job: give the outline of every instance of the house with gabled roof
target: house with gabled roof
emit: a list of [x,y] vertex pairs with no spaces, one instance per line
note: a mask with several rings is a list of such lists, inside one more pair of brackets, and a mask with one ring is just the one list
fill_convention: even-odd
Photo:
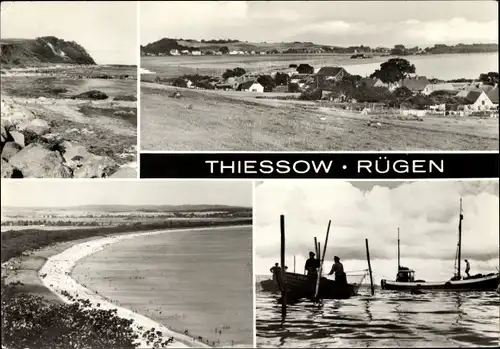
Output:
[[465,105],[466,109],[474,111],[483,111],[492,109],[494,106],[493,102],[489,98],[484,91],[469,91],[465,99],[467,104]]
[[328,80],[333,80],[338,81],[343,80],[344,76],[348,76],[350,74],[342,67],[322,67],[316,74],[317,76],[322,77],[323,77]]
[[377,78],[361,78],[359,82],[359,86],[374,87],[388,87],[388,84],[386,84],[379,79]]
[[237,89],[240,91],[255,92],[264,92],[264,87],[259,83],[255,81],[251,80],[249,80],[239,85]]
[[426,86],[430,84],[429,80],[424,77],[420,77],[418,78],[404,79],[400,81],[399,86],[402,87],[406,87],[414,93],[416,94],[418,93],[422,93]]

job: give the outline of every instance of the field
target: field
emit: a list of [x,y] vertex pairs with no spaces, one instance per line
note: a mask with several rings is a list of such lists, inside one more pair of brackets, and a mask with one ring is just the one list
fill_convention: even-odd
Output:
[[[423,122],[397,119],[395,115],[379,116],[374,117],[337,109],[320,103],[290,100],[260,99],[250,93],[181,89],[159,84],[141,82],[141,150],[186,151],[311,151],[352,150],[358,151],[373,150],[498,150],[498,119],[459,118],[427,116]],[[181,98],[170,98],[174,91],[181,91]],[[380,121],[380,127],[369,126],[368,121]]]
[[[73,67],[27,68],[19,70],[18,68],[6,69],[2,65],[2,82],[1,86],[2,108],[6,108],[2,113],[2,126],[9,131],[34,118],[44,120],[50,128],[49,132],[53,139],[70,142],[84,147],[90,154],[107,157],[116,163],[118,169],[112,172],[124,177],[135,177],[136,146],[137,140],[136,74],[131,67]],[[86,95],[93,90],[105,94],[105,98],[99,99]],[[82,94],[81,98],[73,98]]]

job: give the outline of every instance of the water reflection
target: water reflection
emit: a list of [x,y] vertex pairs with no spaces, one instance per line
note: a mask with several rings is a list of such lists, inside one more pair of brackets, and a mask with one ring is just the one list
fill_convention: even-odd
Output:
[[399,346],[404,347],[427,346],[468,346],[473,345],[494,346],[498,344],[500,320],[499,312],[500,300],[496,292],[465,293],[428,292],[420,295],[413,295],[409,293],[389,292],[380,291],[374,296],[370,296],[368,291],[361,291],[359,296],[346,300],[327,300],[322,307],[305,302],[290,306],[285,321],[281,323],[281,306],[277,307],[275,297],[267,293],[257,291],[257,343],[259,347],[279,346],[290,347],[332,347],[349,346],[362,347]]

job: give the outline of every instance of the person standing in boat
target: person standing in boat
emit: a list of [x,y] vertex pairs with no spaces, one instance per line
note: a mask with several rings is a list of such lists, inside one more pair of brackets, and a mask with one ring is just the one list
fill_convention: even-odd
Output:
[[315,254],[314,252],[310,252],[309,255],[309,260],[308,258],[305,264],[305,274],[306,272],[308,276],[312,276],[317,275],[317,270],[319,267],[319,261],[315,258]]
[[346,274],[345,274],[343,265],[340,261],[340,257],[336,256],[334,258],[334,263],[329,274],[327,275],[331,275],[335,273],[335,281],[344,284],[348,283],[347,282]]
[[277,274],[278,276],[281,272],[281,268],[280,268],[278,263],[275,263],[275,264],[270,270],[273,275],[273,281],[276,281],[277,279]]
[[468,278],[470,277],[469,270],[470,272],[470,264],[468,260],[466,258],[465,260],[466,265],[465,272],[466,273]]

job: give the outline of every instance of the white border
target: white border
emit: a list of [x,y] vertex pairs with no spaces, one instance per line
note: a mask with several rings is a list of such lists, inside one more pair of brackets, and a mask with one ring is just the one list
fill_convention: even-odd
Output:
[[136,174],[136,179],[140,179],[140,155],[141,151],[140,147],[141,143],[140,138],[141,106],[140,95],[141,97],[140,82],[141,57],[140,54],[140,1],[136,1],[136,41],[135,45],[137,52],[137,61],[136,65],[137,67],[136,84],[137,82],[136,97],[137,101],[136,106],[137,109],[136,114],[136,124],[137,142],[136,146],[137,156],[136,161],[137,165]]
[[253,337],[253,347],[257,349],[257,342],[256,319],[256,283],[255,262],[256,256],[255,251],[254,234],[255,220],[256,216],[255,214],[256,194],[256,181],[252,179],[252,288],[253,302],[252,315]]

